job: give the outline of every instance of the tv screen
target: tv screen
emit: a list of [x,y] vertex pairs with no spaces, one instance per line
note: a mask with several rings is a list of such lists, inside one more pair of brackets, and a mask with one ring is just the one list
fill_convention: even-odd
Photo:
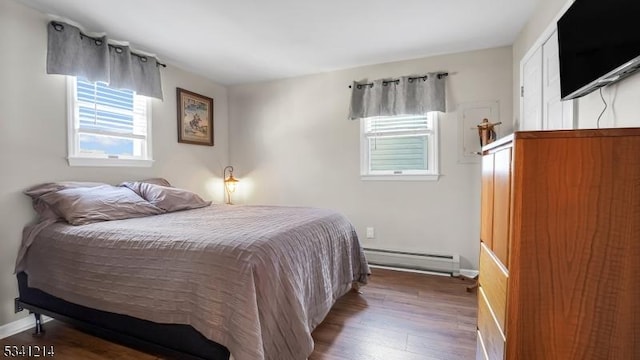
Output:
[[[640,0],[576,0],[557,23],[559,47],[561,86],[561,95],[563,99],[575,98],[587,94],[597,88],[618,80],[629,74],[639,66],[630,62],[635,59],[640,63],[640,30],[637,26],[640,22]],[[628,65],[623,69],[619,69],[622,65]],[[618,69],[618,73],[610,73]]]

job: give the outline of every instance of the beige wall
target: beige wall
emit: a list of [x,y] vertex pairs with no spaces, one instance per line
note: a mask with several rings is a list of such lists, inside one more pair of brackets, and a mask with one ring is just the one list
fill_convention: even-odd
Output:
[[[333,208],[345,214],[354,223],[365,247],[461,254],[463,268],[477,268],[479,221],[479,164],[458,164],[458,130],[456,104],[476,101],[499,100],[501,113],[508,120],[512,112],[512,55],[510,47],[424,58],[415,60],[383,64],[290,79],[231,87],[229,91],[231,135],[230,158],[241,181],[237,201],[252,204],[300,205]],[[360,176],[359,122],[347,120],[350,92],[347,86],[354,80],[373,79],[436,71],[445,70],[451,74],[447,81],[447,100],[449,112],[440,119],[440,159],[442,178],[436,182],[380,181],[361,181]],[[364,236],[367,225],[376,228],[376,239],[368,240]]]
[[[602,116],[600,123],[600,127],[640,127],[640,103],[639,99],[640,89],[640,73],[636,73],[628,78],[613,85],[603,88],[603,95],[608,105],[607,109]],[[578,126],[581,128],[597,128],[597,119],[604,107],[602,100],[598,92],[596,91],[582,98],[578,102]]]
[[[221,172],[228,159],[228,133],[227,92],[225,88],[195,75],[170,66],[162,70],[165,101],[153,100],[153,150],[155,162],[152,168],[93,168],[69,167],[66,162],[66,82],[63,76],[45,74],[46,44],[46,16],[11,0],[1,0],[0,5],[0,234],[0,326],[23,316],[27,313],[13,314],[13,298],[17,296],[17,288],[13,270],[14,262],[21,239],[21,228],[35,217],[29,199],[20,192],[30,185],[53,180],[90,180],[117,183],[123,180],[157,176],[167,177],[173,184],[198,192],[205,198],[222,201]],[[212,97],[215,102],[215,147],[177,144],[176,126],[176,85]]]
[[[540,0],[533,15],[521,32],[513,45],[513,74],[514,120],[518,121],[519,116],[520,96],[519,92],[520,82],[520,62],[536,41],[555,20],[562,10],[576,0]],[[600,122],[600,127],[627,127],[640,126],[640,102],[637,95],[640,90],[640,74],[635,74],[625,80],[603,89],[603,94],[608,106]],[[596,91],[577,100],[578,122],[578,128],[597,128],[597,119],[604,107],[598,91]]]

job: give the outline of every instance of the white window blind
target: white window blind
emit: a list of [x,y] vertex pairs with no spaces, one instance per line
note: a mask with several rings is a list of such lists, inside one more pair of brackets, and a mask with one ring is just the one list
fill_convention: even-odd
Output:
[[362,176],[396,176],[437,175],[438,171],[437,164],[437,134],[435,130],[436,116],[433,112],[423,116],[403,116],[375,117],[362,119]]
[[109,159],[110,163],[103,163],[107,165],[134,165],[136,161],[146,161],[151,159],[150,148],[150,113],[147,98],[136,95],[133,91],[112,89],[102,82],[93,83],[77,78],[71,78],[70,103],[74,113],[70,118],[70,142],[69,156],[70,160],[79,158],[90,159]]

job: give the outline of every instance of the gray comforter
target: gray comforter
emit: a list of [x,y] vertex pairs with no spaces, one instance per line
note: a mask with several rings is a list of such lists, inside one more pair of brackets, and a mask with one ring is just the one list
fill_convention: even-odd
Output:
[[80,226],[55,223],[44,228],[29,247],[21,267],[29,276],[29,285],[71,302],[98,309],[132,316],[156,322],[189,324],[206,337],[227,347],[236,360],[271,359],[275,360],[306,359],[314,349],[311,332],[325,317],[336,300],[350,289],[354,281],[365,285],[369,270],[353,226],[341,215],[332,211],[312,208],[214,205],[204,208],[141,218],[104,222]]

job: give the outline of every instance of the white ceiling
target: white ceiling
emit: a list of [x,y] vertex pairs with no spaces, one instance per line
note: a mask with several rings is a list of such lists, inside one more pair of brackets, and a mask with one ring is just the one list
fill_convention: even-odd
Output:
[[198,73],[222,84],[233,84],[255,82],[433,55],[511,45],[533,10],[536,0],[234,0],[19,0],[24,3],[46,13],[63,17],[81,24],[87,31],[104,32],[112,39],[129,41],[135,48],[157,54],[161,60]]

